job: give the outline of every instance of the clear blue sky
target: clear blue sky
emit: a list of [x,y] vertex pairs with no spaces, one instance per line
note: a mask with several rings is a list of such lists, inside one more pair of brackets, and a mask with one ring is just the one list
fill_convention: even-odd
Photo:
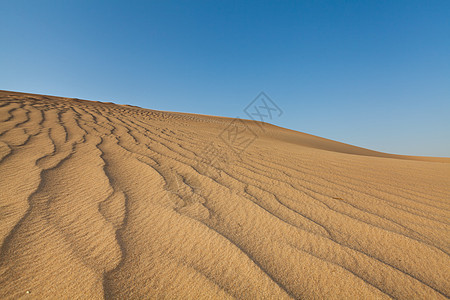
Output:
[[153,109],[247,118],[243,110],[261,91],[265,91],[285,113],[271,122],[277,125],[384,152],[419,155],[450,156],[450,1],[260,1],[40,1],[0,1],[0,89],[130,104]]

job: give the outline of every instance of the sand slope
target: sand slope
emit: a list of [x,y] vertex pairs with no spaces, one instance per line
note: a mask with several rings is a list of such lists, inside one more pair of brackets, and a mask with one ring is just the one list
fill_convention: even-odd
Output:
[[450,297],[450,159],[397,156],[376,152],[265,124],[215,117],[154,111],[128,106],[2,91],[0,97],[0,299],[30,298],[73,299],[134,299],[159,298],[176,299],[233,298],[250,299],[325,298],[370,299],[387,298],[418,299],[445,299]]

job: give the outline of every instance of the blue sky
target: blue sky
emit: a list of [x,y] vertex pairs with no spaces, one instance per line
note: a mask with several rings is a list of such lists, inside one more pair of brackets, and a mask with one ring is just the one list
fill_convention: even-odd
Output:
[[153,1],[0,1],[0,89],[130,104],[153,109],[247,118],[243,110],[262,90],[285,112],[270,122],[276,125],[384,152],[419,155],[450,156],[450,1]]

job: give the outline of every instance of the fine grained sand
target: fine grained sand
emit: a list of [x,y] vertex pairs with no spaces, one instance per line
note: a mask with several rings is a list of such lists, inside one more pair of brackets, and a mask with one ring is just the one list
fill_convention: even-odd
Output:
[[445,299],[450,296],[450,159],[397,156],[372,151],[261,123],[206,116],[156,111],[114,104],[2,91],[0,97],[0,298],[101,299],[156,299],[239,298],[243,299],[326,298],[368,299],[374,298]]

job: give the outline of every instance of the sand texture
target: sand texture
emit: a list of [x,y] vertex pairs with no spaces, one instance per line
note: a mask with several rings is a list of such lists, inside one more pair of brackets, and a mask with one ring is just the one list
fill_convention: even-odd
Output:
[[450,295],[450,159],[391,155],[360,148],[263,123],[208,116],[156,111],[125,105],[0,91],[0,299],[7,299],[289,299],[448,299]]

